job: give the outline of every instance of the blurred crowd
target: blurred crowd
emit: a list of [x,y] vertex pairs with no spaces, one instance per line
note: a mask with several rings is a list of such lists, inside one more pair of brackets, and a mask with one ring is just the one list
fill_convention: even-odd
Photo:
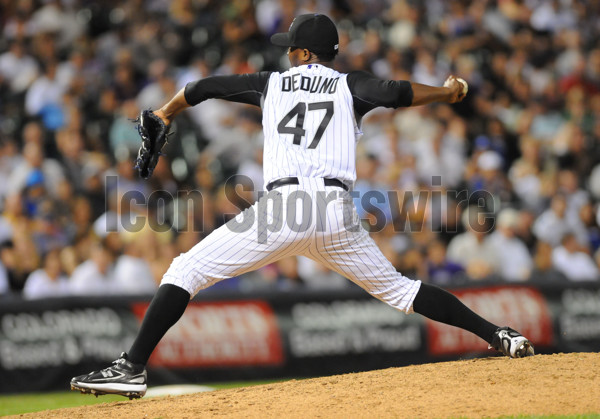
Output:
[[[260,109],[217,100],[207,101],[181,114],[174,123],[175,132],[151,180],[141,181],[132,165],[140,142],[133,120],[142,109],[159,107],[190,81],[213,75],[285,70],[289,66],[285,52],[267,41],[273,32],[286,31],[295,15],[310,12],[326,13],[336,21],[340,35],[340,53],[334,64],[339,71],[365,70],[385,79],[400,79],[440,86],[450,73],[468,81],[469,94],[463,103],[393,110],[377,109],[366,116],[358,152],[356,192],[379,191],[386,199],[370,203],[356,199],[363,222],[390,261],[403,274],[442,286],[480,281],[582,281],[600,278],[600,3],[595,1],[555,0],[462,1],[458,0],[170,0],[0,0],[0,294],[21,294],[30,299],[56,295],[152,293],[174,256],[187,250],[256,199],[256,190],[262,189],[262,137]],[[349,282],[305,258],[289,258],[215,287],[240,290],[345,287]],[[143,222],[126,229],[132,219]]]

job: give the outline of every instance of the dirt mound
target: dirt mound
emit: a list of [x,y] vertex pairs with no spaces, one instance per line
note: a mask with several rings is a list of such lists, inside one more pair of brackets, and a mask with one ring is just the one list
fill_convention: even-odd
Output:
[[92,406],[32,413],[37,418],[158,418],[203,418],[216,417],[239,418],[305,418],[309,417],[332,418],[363,417],[393,418],[491,417],[506,415],[554,415],[600,413],[600,353],[572,353],[568,354],[542,355],[523,359],[491,358],[421,365],[303,380],[293,380],[288,382],[181,396],[116,402]]

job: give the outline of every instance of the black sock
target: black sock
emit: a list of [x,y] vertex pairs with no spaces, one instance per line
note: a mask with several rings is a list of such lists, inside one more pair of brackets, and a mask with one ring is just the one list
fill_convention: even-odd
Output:
[[190,294],[182,288],[171,284],[167,284],[160,286],[151,303],[145,315],[139,332],[128,354],[128,360],[136,364],[147,364],[149,358],[154,349],[165,334],[182,316],[190,300]]
[[465,329],[475,334],[490,344],[494,333],[498,327],[484,319],[471,310],[466,306],[456,297],[450,293],[438,287],[431,285],[422,283],[420,289],[415,298],[413,304],[413,310],[417,313],[436,321]]

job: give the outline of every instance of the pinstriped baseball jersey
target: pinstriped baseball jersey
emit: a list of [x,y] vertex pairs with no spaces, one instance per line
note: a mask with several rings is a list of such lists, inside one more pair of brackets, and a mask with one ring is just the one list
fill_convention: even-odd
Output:
[[[161,284],[175,284],[193,295],[218,281],[240,275],[289,256],[302,255],[319,262],[350,279],[375,297],[404,312],[411,312],[413,301],[420,287],[420,281],[414,281],[400,274],[382,253],[368,233],[358,222],[358,216],[350,194],[340,186],[327,185],[324,179],[337,179],[347,184],[355,182],[355,149],[360,133],[358,121],[369,111],[379,106],[394,107],[410,105],[413,96],[409,82],[381,80],[363,72],[340,73],[321,64],[310,64],[292,68],[284,73],[264,72],[242,75],[212,77],[189,83],[185,89],[185,99],[191,106],[213,97],[262,107],[265,142],[263,160],[265,185],[274,180],[294,177],[295,182],[278,186],[245,211],[214,231],[187,252],[175,258]],[[297,222],[298,214],[302,214],[302,222]]]
[[287,177],[336,178],[351,184],[356,180],[355,159],[356,143],[361,133],[354,115],[353,99],[347,83],[347,76],[323,65],[310,64],[292,68],[284,73],[272,73],[269,79],[266,97],[263,103],[264,149],[264,156],[263,160],[265,185],[274,180]]
[[239,75],[207,77],[187,84],[184,93],[186,102],[192,106],[208,99],[215,98],[261,106],[263,110],[263,123],[265,140],[263,161],[265,185],[273,180],[294,176],[310,178],[336,178],[352,185],[355,179],[355,146],[360,134],[360,121],[367,112],[378,107],[396,108],[411,105],[413,92],[409,81],[380,80],[366,72],[358,71],[343,74],[321,64],[308,64],[292,68],[284,73],[266,72]]

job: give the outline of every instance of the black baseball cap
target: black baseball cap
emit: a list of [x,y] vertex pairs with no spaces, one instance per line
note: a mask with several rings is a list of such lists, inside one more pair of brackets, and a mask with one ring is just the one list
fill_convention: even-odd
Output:
[[290,26],[289,32],[283,33],[277,33],[271,36],[270,40],[275,45],[287,47],[294,47],[306,49],[317,54],[333,54],[337,53],[339,45],[339,39],[337,30],[333,21],[325,15],[321,14],[304,14],[296,17]]

